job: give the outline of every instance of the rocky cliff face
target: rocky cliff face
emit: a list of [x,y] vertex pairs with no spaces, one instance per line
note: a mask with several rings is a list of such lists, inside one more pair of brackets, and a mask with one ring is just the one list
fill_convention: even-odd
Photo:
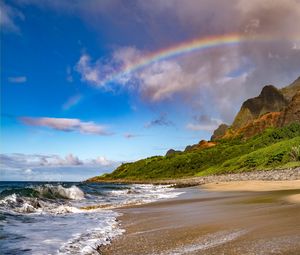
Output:
[[281,89],[281,91],[285,98],[289,101],[291,101],[294,95],[299,91],[300,91],[300,76],[298,79],[293,82],[293,83],[286,87]]
[[225,134],[222,134],[219,129],[215,130],[216,133],[222,135],[213,135],[211,140],[222,138],[230,138],[238,136],[241,136],[246,139],[262,132],[267,128],[272,127],[281,127],[297,121],[300,122],[300,77],[294,82],[288,86],[279,90],[271,85],[265,86],[258,97],[252,98],[245,101],[242,106],[233,123],[229,128],[225,129]]
[[210,148],[216,146],[217,143],[215,142],[203,140],[201,140],[198,144],[190,145],[186,147],[184,151],[187,152],[193,151],[196,150]]
[[223,137],[224,138],[230,138],[238,136],[242,136],[245,140],[257,134],[261,133],[267,128],[274,127],[278,127],[280,119],[282,112],[271,112],[263,115],[256,119],[241,127],[237,129],[228,129]]
[[285,108],[280,117],[279,125],[281,126],[285,126],[293,122],[298,121],[300,122],[300,88],[299,90],[293,97],[291,101],[287,107]]
[[[217,143],[218,139],[227,139],[235,137],[242,137],[244,140],[263,132],[266,128],[275,127],[282,127],[290,124],[294,122],[300,122],[300,77],[290,85],[279,90],[275,87],[271,85],[268,85],[263,88],[259,96],[249,99],[244,102],[233,123],[231,126],[222,123],[214,132],[210,141],[201,140],[198,144],[190,145],[185,148],[184,152],[189,152],[214,147]],[[174,154],[181,153],[180,151],[171,150],[167,152],[166,156],[170,156]]]
[[181,151],[172,149],[169,149],[166,154],[165,156],[170,156],[176,154],[181,153]]
[[211,141],[214,141],[221,138],[225,135],[226,132],[229,127],[227,124],[221,124],[214,132],[211,138]]
[[271,85],[268,85],[263,88],[259,96],[254,98],[249,99],[244,102],[239,113],[237,115],[232,125],[232,129],[237,129],[242,127],[248,124],[254,120],[265,114],[269,112],[278,112],[284,109],[288,104],[288,100],[284,96],[280,90]]

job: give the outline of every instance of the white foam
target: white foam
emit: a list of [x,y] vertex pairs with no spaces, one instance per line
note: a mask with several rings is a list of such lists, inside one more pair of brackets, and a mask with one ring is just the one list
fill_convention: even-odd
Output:
[[106,218],[106,220],[101,222],[100,226],[96,228],[92,228],[88,229],[83,233],[76,234],[63,245],[61,247],[58,252],[58,254],[87,255],[93,255],[99,254],[99,248],[105,245],[110,244],[112,239],[126,231],[118,227],[117,223],[116,218],[119,214],[112,212],[109,218]]
[[142,202],[147,203],[157,201],[163,199],[169,199],[174,198],[178,196],[184,192],[181,192],[175,191],[175,188],[172,188],[171,185],[160,185],[144,184],[142,185],[133,185],[134,193],[137,199],[141,200]]
[[6,208],[6,211],[12,211],[20,213],[31,213],[36,212],[36,208],[33,206],[31,204],[29,200],[28,201],[20,198],[14,193],[14,194],[7,196],[0,200],[0,205],[4,208]]
[[37,209],[35,208],[30,204],[26,202],[24,203],[23,203],[21,207],[17,207],[15,210],[17,211],[15,212],[24,213],[32,213],[37,212]]
[[162,254],[167,255],[180,255],[189,254],[194,252],[206,250],[232,241],[243,235],[247,233],[247,231],[245,230],[236,230],[234,231],[221,231],[214,234],[211,234],[204,237],[203,237],[201,241],[200,239],[198,244],[195,244],[184,246]]
[[14,194],[7,196],[0,200],[0,204],[3,205],[11,203],[16,203],[17,201],[17,196],[14,192]]
[[84,192],[76,186],[74,185],[69,188],[65,188],[60,185],[58,187],[58,192],[64,197],[76,200],[79,200],[84,199]]
[[8,250],[16,248],[17,250],[30,249],[27,254],[33,255],[48,254],[99,254],[96,248],[109,244],[112,239],[124,232],[119,226],[116,218],[119,214],[108,209],[110,209],[126,205],[142,204],[168,198],[173,198],[183,193],[175,191],[175,189],[165,185],[129,185],[120,190],[101,190],[101,185],[99,185],[100,192],[98,196],[87,192],[86,197],[82,190],[74,185],[68,188],[61,185],[47,185],[33,186],[29,187],[39,192],[38,197],[29,197],[13,194],[0,200],[1,210],[7,210],[11,213],[23,215],[27,218],[26,222],[22,222],[16,219],[21,219],[24,217],[12,218],[10,224],[4,224],[5,231],[13,236],[18,236],[25,237],[22,242],[16,241],[13,246],[9,239],[5,244]]
[[72,213],[87,213],[87,210],[82,210],[68,203],[66,204],[58,204],[54,202],[47,201],[43,201],[36,198],[31,198],[19,197],[15,194],[6,197],[0,200],[0,205],[2,206],[2,210],[12,213],[25,214],[52,214],[52,215]]
[[117,196],[126,195],[130,193],[129,190],[130,189],[126,189],[122,190],[114,190],[110,191],[110,194],[114,196]]
[[54,186],[48,184],[48,185],[36,187],[35,189],[40,193],[42,194],[46,194],[49,192],[54,195],[57,194],[64,198],[76,200],[79,200],[84,199],[84,193],[81,189],[74,185],[68,188],[66,188],[61,185]]

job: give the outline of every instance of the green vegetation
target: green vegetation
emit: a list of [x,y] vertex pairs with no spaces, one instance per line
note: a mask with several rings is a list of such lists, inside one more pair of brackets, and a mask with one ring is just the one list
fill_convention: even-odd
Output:
[[265,170],[277,168],[293,167],[300,166],[300,123],[294,123],[286,127],[267,129],[261,134],[255,136],[245,141],[239,138],[224,140],[219,140],[217,145],[211,148],[195,150],[196,151],[178,153],[167,156],[156,156],[130,163],[123,164],[112,173],[98,178],[101,179],[116,179],[139,180],[148,180],[177,178],[197,176],[201,176],[257,170]]
[[296,146],[293,146],[291,149],[290,156],[292,161],[300,161],[300,145]]

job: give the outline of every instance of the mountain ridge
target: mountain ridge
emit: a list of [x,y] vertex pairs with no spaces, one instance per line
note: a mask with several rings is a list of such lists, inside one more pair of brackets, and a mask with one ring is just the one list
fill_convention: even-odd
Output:
[[188,145],[184,151],[177,151],[170,149],[165,156],[155,156],[129,163],[124,163],[111,173],[92,178],[88,181],[106,181],[120,180],[133,181],[160,180],[169,179],[232,173],[257,170],[267,170],[298,167],[300,166],[300,77],[290,85],[281,89],[278,89],[272,85],[265,86],[257,97],[251,98],[245,101],[242,105],[232,125],[221,124],[214,132],[210,141],[201,140],[198,144]]
[[267,128],[274,127],[283,127],[295,121],[299,121],[300,119],[298,112],[299,98],[293,98],[300,92],[300,77],[289,85],[281,89],[277,89],[274,85],[267,85],[263,87],[259,96],[248,99],[243,103],[240,110],[237,114],[231,126],[224,130],[221,136],[220,135],[216,137],[212,136],[211,141],[224,138],[227,139],[239,136],[241,136],[245,139],[260,133]]

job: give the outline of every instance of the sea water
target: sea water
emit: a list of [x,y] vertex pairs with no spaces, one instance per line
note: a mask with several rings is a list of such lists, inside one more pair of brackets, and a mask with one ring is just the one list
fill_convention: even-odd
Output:
[[92,183],[63,183],[53,182],[49,183],[41,182],[0,182],[0,253],[4,255],[23,255],[32,254],[36,255],[53,254],[99,254],[99,249],[104,245],[109,244],[111,240],[124,232],[116,218],[120,215],[113,209],[124,206],[147,203],[166,198],[172,198],[177,196],[181,193],[166,185],[136,185]]

